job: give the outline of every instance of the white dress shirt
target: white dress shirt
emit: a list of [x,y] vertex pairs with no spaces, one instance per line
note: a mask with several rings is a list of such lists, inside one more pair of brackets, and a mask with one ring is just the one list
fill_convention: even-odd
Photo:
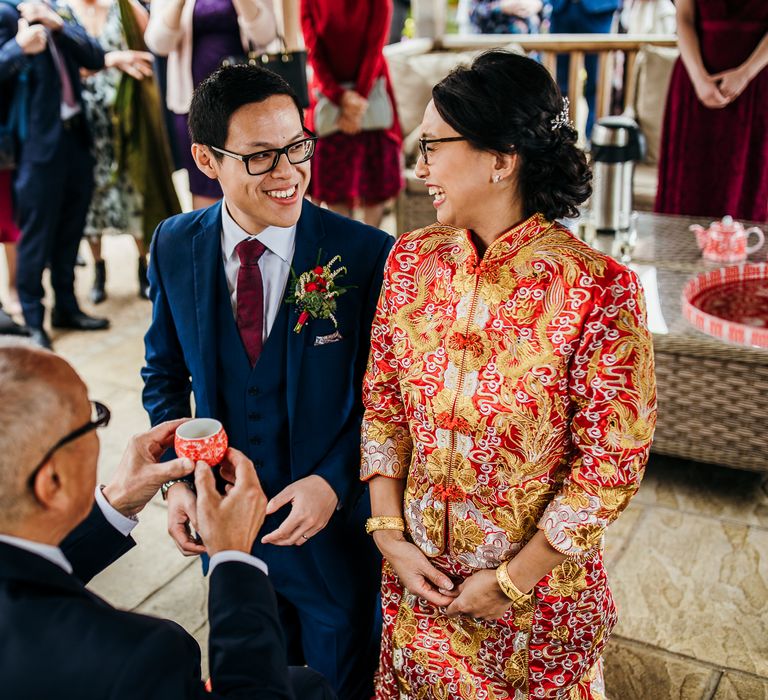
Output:
[[[5,543],[38,555],[55,564],[69,574],[73,572],[71,565],[59,547],[13,536],[0,534],[0,542]],[[127,537],[139,522],[137,518],[124,516],[111,505],[103,494],[101,485],[95,488],[95,500],[103,515],[110,525]],[[209,575],[217,565],[227,561],[239,561],[256,567],[268,575],[268,568],[265,562],[254,556],[243,552],[232,550],[227,550],[216,553],[211,557],[209,567]]]
[[240,260],[235,248],[243,240],[256,238],[267,248],[257,262],[262,275],[264,300],[264,320],[263,339],[265,342],[280,310],[289,276],[295,248],[296,226],[285,228],[270,226],[256,236],[251,236],[236,223],[228,211],[226,201],[222,201],[222,218],[221,247],[227,282],[233,313],[236,319],[237,293],[237,279],[240,266]]

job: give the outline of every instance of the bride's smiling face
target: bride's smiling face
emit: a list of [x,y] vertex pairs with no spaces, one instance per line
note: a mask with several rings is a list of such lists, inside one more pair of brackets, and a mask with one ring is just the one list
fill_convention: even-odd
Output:
[[462,135],[445,122],[431,100],[425,111],[420,130],[421,138],[426,140],[414,170],[416,176],[424,181],[433,200],[438,222],[459,228],[476,229],[488,217],[488,203],[501,193],[498,187],[494,190],[493,180],[497,158],[496,154],[475,148],[466,140],[454,140],[429,143],[435,139],[463,139]]

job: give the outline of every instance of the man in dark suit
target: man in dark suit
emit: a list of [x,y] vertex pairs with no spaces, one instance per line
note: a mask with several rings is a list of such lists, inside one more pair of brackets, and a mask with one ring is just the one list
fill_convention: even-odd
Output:
[[[315,138],[304,129],[301,109],[291,88],[277,75],[257,67],[234,66],[218,70],[197,88],[189,112],[194,156],[200,170],[221,183],[225,201],[209,208],[169,219],[158,227],[151,247],[150,284],[154,315],[145,339],[146,355],[144,403],[153,424],[190,414],[190,393],[194,395],[197,416],[221,419],[233,445],[252,458],[269,501],[263,536],[252,552],[267,562],[277,592],[291,663],[307,663],[325,675],[343,700],[370,699],[379,641],[377,606],[380,561],[364,531],[367,504],[359,479],[359,434],[362,415],[361,385],[369,348],[369,335],[391,238],[380,231],[339,216],[305,201]],[[336,322],[314,309],[286,302],[292,291],[291,270],[298,276],[336,259],[332,268],[347,268],[334,282],[348,288],[332,310]],[[169,530],[182,551],[190,555],[205,553],[187,534],[187,523],[194,518],[195,495],[186,483],[168,486]]]
[[211,675],[214,695],[206,694],[200,676],[200,651],[194,639],[173,622],[117,610],[87,590],[83,584],[134,545],[129,533],[137,522],[136,517],[164,480],[189,474],[194,465],[187,459],[158,463],[181,421],[165,423],[133,439],[108,486],[95,487],[99,444],[95,429],[107,424],[110,412],[103,405],[89,401],[86,387],[66,361],[46,351],[5,340],[0,345],[0,555],[0,696],[15,700],[65,699],[171,700],[237,697],[259,700],[329,700],[334,696],[320,676],[309,669],[288,669],[276,602],[262,563],[247,553],[264,519],[266,500],[250,461],[235,450],[228,451],[226,474],[236,482],[224,497],[217,493],[210,467],[199,461],[194,477],[198,495],[196,522],[212,558],[209,599]]
[[[18,250],[17,288],[25,319],[34,343],[50,349],[50,340],[43,327],[44,317],[42,274],[49,266],[55,301],[51,322],[54,327],[82,330],[98,330],[108,327],[108,320],[88,316],[80,310],[74,291],[74,267],[93,188],[93,160],[89,150],[91,142],[80,93],[80,69],[99,70],[104,67],[104,53],[97,41],[91,38],[66,9],[46,2],[22,2],[16,7],[7,0],[0,0],[0,81],[15,79],[15,98],[23,101],[20,149],[14,187],[18,221],[22,234]],[[15,40],[20,19],[29,24],[42,26],[45,31],[45,49],[36,53],[27,50]]]
[[[612,28],[614,14],[620,5],[620,0],[551,0],[552,10],[550,31],[554,34],[579,34],[583,33],[608,34]],[[585,66],[587,77],[584,92],[589,108],[586,130],[587,138],[589,138],[596,117],[595,104],[597,73],[597,54],[588,54],[585,59]],[[566,55],[560,55],[557,60],[557,78],[559,87],[564,95],[568,94],[570,58]]]

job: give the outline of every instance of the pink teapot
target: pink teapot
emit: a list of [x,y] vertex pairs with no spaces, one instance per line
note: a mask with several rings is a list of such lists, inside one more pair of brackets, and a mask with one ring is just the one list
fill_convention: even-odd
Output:
[[[717,262],[735,263],[744,261],[748,255],[760,249],[764,242],[764,235],[761,229],[754,227],[746,229],[737,221],[730,216],[726,216],[720,221],[713,221],[707,229],[697,225],[690,226],[690,230],[695,232],[698,245],[705,259]],[[747,247],[748,237],[753,233],[759,238],[754,245]]]

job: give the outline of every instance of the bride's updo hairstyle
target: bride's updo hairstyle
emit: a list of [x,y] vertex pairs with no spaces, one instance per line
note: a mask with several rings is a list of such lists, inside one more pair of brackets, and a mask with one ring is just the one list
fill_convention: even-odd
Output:
[[520,167],[517,174],[525,216],[540,213],[549,220],[578,216],[578,206],[588,199],[591,193],[591,175],[584,152],[576,146],[577,133],[568,119],[564,101],[556,84],[546,69],[534,60],[508,51],[494,50],[480,54],[469,67],[458,67],[433,88],[432,95],[435,106],[442,119],[478,149],[520,156]]

